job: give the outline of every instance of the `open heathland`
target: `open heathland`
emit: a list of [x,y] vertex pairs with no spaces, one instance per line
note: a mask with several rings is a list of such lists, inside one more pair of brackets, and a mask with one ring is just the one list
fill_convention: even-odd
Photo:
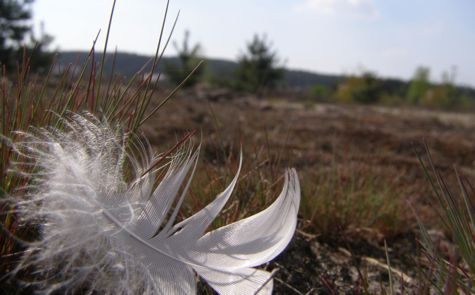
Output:
[[[424,173],[418,158],[426,156],[425,144],[430,148],[434,164],[450,185],[456,185],[454,169],[471,181],[474,175],[475,137],[472,131],[475,123],[473,114],[423,110],[419,109],[289,102],[278,98],[259,99],[251,96],[211,99],[197,91],[182,91],[143,127],[145,135],[157,151],[164,151],[190,130],[198,130],[197,143],[201,143],[201,167],[193,182],[188,202],[185,206],[192,212],[213,198],[231,179],[236,169],[240,150],[244,156],[244,167],[237,190],[217,225],[236,220],[256,212],[274,200],[280,189],[285,167],[296,167],[302,186],[302,200],[296,237],[287,250],[268,269],[276,269],[276,291],[280,294],[302,293],[333,294],[340,292],[351,294],[387,292],[390,288],[389,277],[393,277],[395,293],[424,293],[428,287],[422,269],[430,268],[430,264],[421,251],[416,215],[426,224],[430,234],[442,252],[449,255],[453,249],[450,239],[445,236],[434,208],[433,190]],[[386,240],[387,250],[383,247]]]

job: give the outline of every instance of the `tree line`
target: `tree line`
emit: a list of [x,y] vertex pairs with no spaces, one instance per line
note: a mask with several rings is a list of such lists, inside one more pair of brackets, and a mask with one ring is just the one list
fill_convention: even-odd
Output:
[[454,109],[475,109],[475,90],[471,88],[458,86],[456,84],[456,68],[443,72],[441,82],[437,83],[431,81],[430,68],[425,66],[418,66],[415,71],[412,78],[407,82],[394,79],[386,79],[378,77],[375,73],[368,71],[364,71],[360,74],[347,76],[344,80],[332,87],[317,84],[310,88],[307,92],[306,96],[308,100],[315,101],[331,101],[347,103],[420,106],[431,108]]
[[[373,72],[364,69],[360,74],[349,75],[332,83],[316,84],[304,91],[303,97],[308,101],[395,105],[409,105],[433,108],[456,109],[475,109],[475,90],[467,87],[460,87],[455,84],[456,74],[455,68],[443,73],[441,83],[435,83],[431,81],[430,68],[423,66],[418,66],[411,80],[407,82],[401,80],[381,78]],[[282,80],[284,76],[284,68],[275,50],[265,36],[255,35],[238,58],[238,66],[232,79],[223,80],[219,75],[206,74],[206,64],[187,81],[186,86],[192,86],[205,79],[210,83],[228,87],[252,93],[262,94],[280,88],[284,89],[285,85]],[[200,44],[189,46],[189,33],[187,32],[181,47],[176,45],[179,63],[165,64],[164,72],[172,82],[179,83],[203,58]]]

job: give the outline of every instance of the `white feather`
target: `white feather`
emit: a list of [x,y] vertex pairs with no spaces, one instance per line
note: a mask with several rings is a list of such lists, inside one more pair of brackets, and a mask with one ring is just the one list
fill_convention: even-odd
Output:
[[19,268],[34,268],[37,272],[38,281],[33,282],[41,292],[48,293],[59,291],[64,293],[95,292],[102,294],[192,294],[196,292],[195,272],[220,294],[269,294],[272,290],[271,273],[253,268],[275,258],[288,244],[295,230],[300,198],[300,190],[297,174],[293,169],[286,172],[284,187],[281,194],[272,205],[258,214],[206,233],[207,229],[228,201],[236,184],[241,166],[229,185],[216,199],[194,215],[176,224],[175,219],[186,194],[196,168],[199,150],[194,151],[188,146],[180,150],[167,165],[167,170],[158,186],[154,187],[157,170],[145,173],[155,160],[140,142],[136,143],[142,156],[135,157],[126,153],[127,139],[118,130],[89,116],[74,115],[71,120],[65,120],[66,130],[48,129],[37,130],[34,134],[25,134],[23,141],[16,143],[17,149],[32,160],[38,169],[32,176],[33,190],[17,207],[26,223],[37,223],[40,227],[41,238],[36,242],[30,243]]

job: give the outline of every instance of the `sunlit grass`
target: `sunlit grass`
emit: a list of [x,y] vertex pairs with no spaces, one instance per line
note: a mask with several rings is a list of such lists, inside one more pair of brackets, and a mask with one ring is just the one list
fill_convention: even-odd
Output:
[[[171,37],[165,38],[163,28],[158,39],[156,54],[148,66],[148,73],[143,73],[148,65],[126,82],[114,75],[114,69],[105,69],[107,46],[115,4],[114,0],[103,50],[100,61],[96,60],[96,38],[84,64],[70,64],[62,68],[54,63],[47,74],[43,76],[30,72],[31,57],[25,55],[16,73],[2,72],[0,78],[0,187],[0,221],[2,226],[0,238],[0,255],[3,261],[0,270],[1,276],[13,268],[22,248],[21,240],[32,240],[35,235],[35,230],[24,226],[20,227],[12,204],[4,202],[7,195],[10,200],[23,193],[30,180],[27,175],[36,168],[31,166],[21,167],[21,172],[15,167],[15,163],[29,162],[27,158],[14,151],[12,143],[21,140],[22,132],[31,131],[35,128],[61,128],[65,118],[74,113],[87,112],[112,125],[120,125],[124,132],[132,138],[138,135],[139,128],[163,106],[180,87],[170,90],[154,109],[150,107],[151,100],[156,98],[157,81],[152,79],[152,74],[160,61]],[[168,2],[162,25],[164,27],[167,20]],[[176,23],[176,18],[171,29],[171,33]],[[106,72],[112,73],[107,77]]]

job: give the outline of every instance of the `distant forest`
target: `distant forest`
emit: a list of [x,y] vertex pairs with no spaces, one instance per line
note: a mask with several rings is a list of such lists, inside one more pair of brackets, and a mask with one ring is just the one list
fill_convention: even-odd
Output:
[[[323,74],[299,70],[284,69],[283,81],[281,81],[281,85],[284,89],[301,92],[316,100],[336,100],[346,102],[369,103],[384,103],[388,101],[392,104],[397,103],[408,103],[412,92],[416,90],[423,91],[416,100],[412,99],[409,103],[435,107],[450,108],[454,107],[464,109],[475,107],[475,89],[471,87],[430,83],[421,89],[420,81],[378,77],[370,72],[351,76]],[[150,72],[152,57],[143,55],[119,52],[114,59],[114,54],[107,54],[105,65],[105,74],[109,75],[114,62],[114,73],[128,77],[132,76],[143,68],[144,73]],[[204,67],[208,81],[213,81],[220,85],[231,85],[239,65],[236,61],[208,58],[204,58]],[[65,66],[69,64],[82,65],[89,53],[82,51],[66,51],[59,54],[59,65]],[[180,63],[177,57],[164,57],[156,71],[161,73],[164,64],[172,65]],[[102,54],[96,53],[95,58],[98,62],[102,58]],[[448,102],[446,97],[451,98]],[[432,90],[428,91],[430,86]]]
[[[284,78],[284,85],[291,88],[304,89],[308,88],[316,84],[321,84],[329,87],[336,86],[345,77],[338,75],[331,75],[314,73],[306,71],[285,69]],[[115,61],[115,73],[129,77],[136,73],[148,62],[153,58],[149,56],[119,52],[116,56]],[[234,75],[238,67],[238,63],[234,61],[219,59],[205,58],[205,65],[207,73],[212,76],[217,77],[223,80],[230,80],[234,79]],[[59,64],[66,65],[71,63],[81,65],[87,57],[88,53],[83,51],[67,51],[59,53]],[[163,61],[158,67],[157,71],[161,71],[161,66],[166,63],[176,64],[178,61],[176,57],[164,57]],[[107,54],[105,70],[110,72],[113,60],[113,54]],[[96,60],[100,60],[102,56],[101,54],[96,54]],[[144,69],[145,73],[150,71],[150,67]]]

